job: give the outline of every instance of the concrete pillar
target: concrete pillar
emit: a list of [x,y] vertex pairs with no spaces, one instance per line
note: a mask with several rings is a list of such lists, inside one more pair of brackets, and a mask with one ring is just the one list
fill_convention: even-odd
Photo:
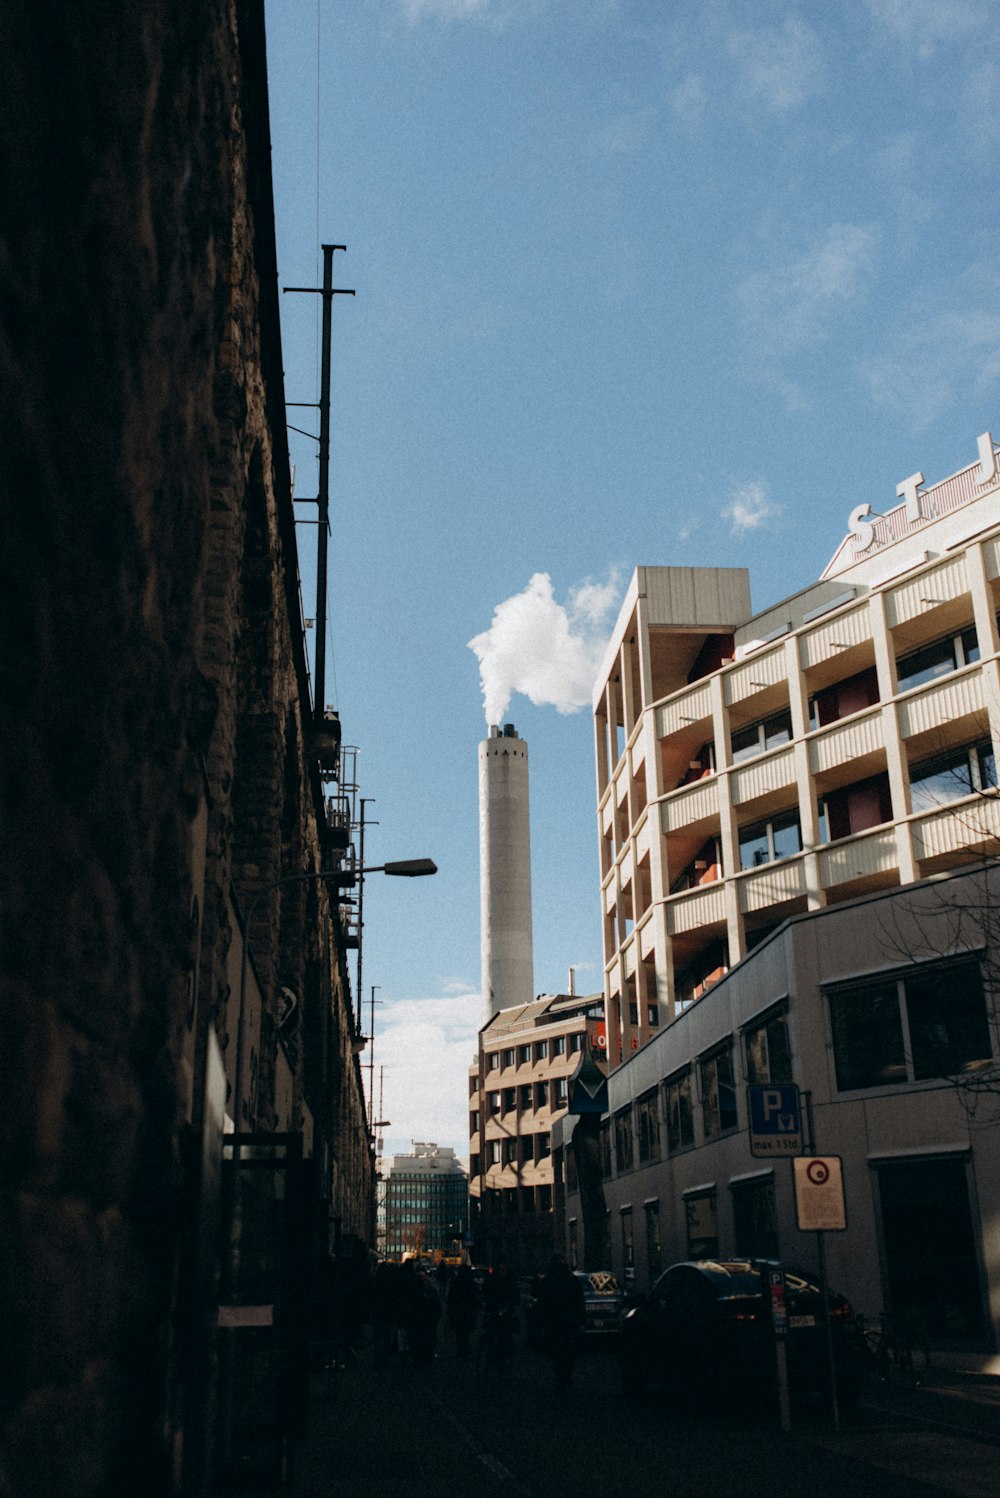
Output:
[[528,1003],[534,998],[531,898],[528,749],[511,724],[502,731],[494,725],[489,738],[479,744],[480,881],[481,887],[481,967],[484,1020],[488,1020],[501,1010]]

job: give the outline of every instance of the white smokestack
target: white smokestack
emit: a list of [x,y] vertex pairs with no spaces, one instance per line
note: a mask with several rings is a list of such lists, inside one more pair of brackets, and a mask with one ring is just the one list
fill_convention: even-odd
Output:
[[492,724],[489,737],[478,748],[480,835],[481,929],[481,958],[484,1022],[503,1009],[529,1003],[534,996],[532,932],[528,762],[527,744],[510,724],[502,730]]

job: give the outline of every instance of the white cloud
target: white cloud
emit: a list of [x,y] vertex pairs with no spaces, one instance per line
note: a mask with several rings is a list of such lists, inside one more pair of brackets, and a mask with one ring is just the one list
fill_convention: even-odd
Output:
[[926,60],[932,56],[939,45],[962,43],[986,26],[996,11],[987,0],[868,0],[869,10],[876,23],[899,40],[913,47],[920,58]]
[[782,361],[825,342],[832,334],[835,322],[863,300],[880,245],[881,231],[874,225],[834,224],[824,231],[802,255],[748,274],[735,293],[742,313],[750,360],[759,376],[781,392],[792,409],[806,404],[801,392],[780,366]]
[[949,303],[942,294],[933,303],[907,308],[904,320],[881,354],[861,366],[861,374],[876,401],[917,432],[948,411],[967,408],[971,400],[996,402],[1000,389],[1000,276],[990,267],[973,267],[957,286],[948,288]]
[[605,583],[584,582],[570,590],[566,605],[556,602],[548,573],[535,573],[524,590],[496,606],[490,627],[467,643],[479,661],[487,724],[500,724],[514,691],[526,695],[533,704],[554,706],[560,713],[572,713],[590,704],[592,688],[609,633],[610,617],[621,592],[614,572]]
[[380,1067],[384,1072],[383,1109],[391,1125],[383,1133],[383,1154],[408,1153],[414,1139],[452,1147],[464,1159],[468,1152],[468,1067],[475,1058],[482,1005],[479,993],[449,980],[446,996],[392,1000],[380,1004],[376,1019],[375,1060],[376,1102]]
[[817,33],[798,17],[788,16],[780,26],[755,26],[751,29],[732,31],[727,39],[726,48],[747,89],[770,110],[778,114],[798,107],[825,90],[825,72],[821,45]]
[[766,485],[761,480],[752,480],[739,485],[732,491],[729,502],[721,511],[723,518],[729,521],[734,535],[763,527],[780,514],[780,506],[770,498]]

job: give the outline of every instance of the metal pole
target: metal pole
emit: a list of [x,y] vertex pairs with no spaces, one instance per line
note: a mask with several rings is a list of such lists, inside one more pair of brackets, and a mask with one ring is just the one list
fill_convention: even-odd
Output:
[[376,1117],[374,1091],[374,1062],[375,992],[380,985],[371,985],[369,1053],[369,1122],[373,1133],[373,1127]]
[[829,1300],[826,1279],[825,1248],[825,1235],[823,1231],[817,1231],[816,1236],[817,1242],[820,1288],[824,1317],[824,1332],[829,1375],[831,1410],[834,1433],[840,1435],[840,1415],[837,1388],[835,1359]]
[[331,313],[332,307],[332,269],[334,245],[323,245],[322,334],[319,452],[316,612],[314,716],[321,719],[326,709],[325,682],[329,509]]

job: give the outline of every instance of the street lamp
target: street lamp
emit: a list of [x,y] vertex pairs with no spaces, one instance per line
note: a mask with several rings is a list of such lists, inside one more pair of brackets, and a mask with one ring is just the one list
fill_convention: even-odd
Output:
[[435,875],[438,868],[432,859],[421,858],[384,863],[379,866],[358,866],[349,872],[334,870],[283,875],[257,891],[250,903],[244,923],[238,1010],[236,1071],[235,1128],[239,1133],[243,1111],[243,1073],[245,1056],[246,986],[249,951],[249,935],[253,916],[260,901],[276,889],[289,884],[327,881],[339,889],[353,886],[359,875],[363,878],[366,874],[380,872],[390,876],[414,878]]

